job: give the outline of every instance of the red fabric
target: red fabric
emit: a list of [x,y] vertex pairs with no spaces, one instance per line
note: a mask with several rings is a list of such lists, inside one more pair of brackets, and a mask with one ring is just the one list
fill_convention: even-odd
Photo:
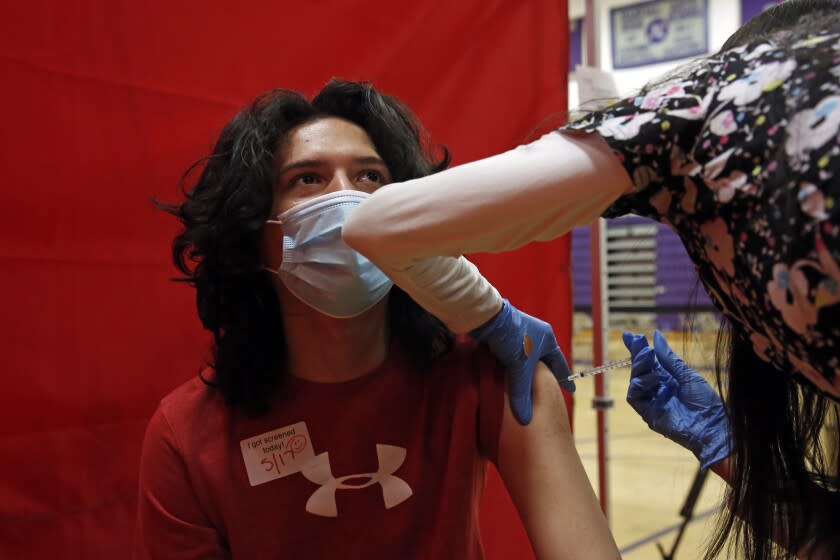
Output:
[[[190,381],[165,398],[151,421],[144,441],[140,475],[141,497],[136,558],[168,560],[203,558],[335,558],[338,551],[344,559],[395,558],[482,558],[478,514],[488,458],[496,458],[504,395],[503,369],[487,353],[468,341],[439,363],[432,372],[418,373],[393,348],[386,363],[369,375],[349,382],[326,384],[292,379],[271,413],[254,420],[225,406],[218,392],[209,390],[198,378]],[[292,470],[298,456],[302,464],[320,464],[322,469]],[[398,453],[396,460],[380,457],[380,446],[390,446],[381,454]],[[245,439],[255,452],[243,452],[239,443]],[[252,466],[249,472],[244,465],[246,453]],[[273,475],[265,480],[254,477]]]
[[[0,558],[119,558],[126,552],[134,527],[138,465],[143,429],[162,395],[198,372],[209,347],[196,318],[192,290],[167,281],[175,273],[167,258],[176,224],[151,206],[151,197],[176,198],[176,183],[187,165],[207,152],[223,124],[244,104],[266,89],[281,86],[313,93],[331,76],[370,80],[412,107],[437,141],[447,143],[457,164],[513,147],[544,117],[565,112],[566,1],[467,0],[455,2],[365,0],[312,2],[145,2],[76,0],[69,2],[20,2],[7,5],[0,26],[0,57],[4,118],[0,132],[3,184],[0,206],[0,315],[3,319],[4,380],[0,406]],[[502,256],[482,257],[478,261],[516,306],[554,321],[563,347],[569,350],[568,244],[565,240]],[[507,499],[492,476],[482,516],[489,558],[527,557],[527,542]]]

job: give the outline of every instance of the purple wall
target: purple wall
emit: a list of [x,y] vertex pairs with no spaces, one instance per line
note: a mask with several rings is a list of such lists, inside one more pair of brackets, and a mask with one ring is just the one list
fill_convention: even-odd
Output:
[[[699,282],[695,267],[677,234],[667,226],[659,224],[657,230],[657,255],[656,284],[660,289],[656,296],[656,305],[663,311],[657,314],[657,324],[660,329],[678,329],[682,327],[681,316],[690,310],[704,310],[713,306],[703,286]],[[665,311],[669,309],[684,309],[684,311]]]
[[569,20],[570,27],[569,38],[569,63],[568,72],[574,72],[576,66],[583,64],[583,18]]
[[[656,293],[655,297],[657,326],[664,329],[678,329],[682,327],[682,320],[686,313],[715,310],[702,285],[698,283],[695,268],[677,235],[669,228],[662,224],[656,224],[656,270],[655,275]],[[574,228],[572,235],[573,304],[576,311],[587,312],[591,309],[591,268],[589,250],[589,227]],[[607,227],[611,228],[629,225],[654,223],[649,220],[634,216],[608,221]],[[633,311],[631,310],[615,309],[615,311]]]
[[779,3],[780,0],[741,0],[742,18],[742,24],[745,23],[772,5]]
[[580,227],[574,229],[572,233],[572,256],[571,260],[572,270],[572,280],[573,308],[576,310],[590,310],[592,294],[591,277],[592,270],[589,252],[590,234],[588,227]]

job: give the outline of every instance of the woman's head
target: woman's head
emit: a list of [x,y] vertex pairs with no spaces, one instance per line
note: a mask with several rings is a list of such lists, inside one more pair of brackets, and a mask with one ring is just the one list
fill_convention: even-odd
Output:
[[[214,334],[214,381],[230,405],[241,405],[254,412],[263,411],[284,370],[286,358],[280,305],[269,273],[265,271],[264,231],[267,220],[275,216],[288,186],[279,182],[299,178],[277,167],[287,155],[290,138],[326,127],[339,128],[367,142],[370,160],[357,170],[366,183],[362,190],[372,190],[384,182],[407,180],[439,171],[448,165],[447,153],[436,163],[428,153],[422,126],[402,103],[364,83],[332,80],[311,101],[299,93],[281,89],[265,93],[236,115],[223,129],[210,155],[193,165],[184,176],[184,183],[193,169],[202,168],[194,186],[185,190],[185,199],[181,204],[158,205],[178,217],[185,229],[173,240],[172,254],[176,266],[185,276],[181,279],[195,286],[198,313],[203,325]],[[394,288],[388,308],[393,334],[403,340],[405,347],[421,361],[449,347],[451,334],[399,290]],[[299,183],[312,182],[306,176]],[[317,169],[304,169],[313,174]]]

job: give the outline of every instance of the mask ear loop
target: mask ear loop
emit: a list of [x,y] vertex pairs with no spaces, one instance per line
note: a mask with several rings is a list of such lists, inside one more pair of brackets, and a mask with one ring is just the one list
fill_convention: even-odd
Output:
[[[282,221],[278,219],[268,219],[264,223],[275,225],[282,225]],[[279,277],[279,272],[267,266],[263,266],[261,270],[269,272]]]

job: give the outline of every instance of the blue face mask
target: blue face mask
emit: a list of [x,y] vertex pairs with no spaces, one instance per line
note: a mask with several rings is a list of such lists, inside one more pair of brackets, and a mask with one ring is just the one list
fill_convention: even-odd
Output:
[[267,223],[281,225],[283,230],[283,251],[282,262],[278,270],[266,269],[278,275],[289,291],[306,304],[326,315],[338,318],[348,318],[356,316],[370,309],[388,293],[393,283],[387,276],[365,257],[345,244],[341,235],[342,226],[352,210],[367,198],[369,194],[357,191],[340,191],[311,199],[286,211]]

